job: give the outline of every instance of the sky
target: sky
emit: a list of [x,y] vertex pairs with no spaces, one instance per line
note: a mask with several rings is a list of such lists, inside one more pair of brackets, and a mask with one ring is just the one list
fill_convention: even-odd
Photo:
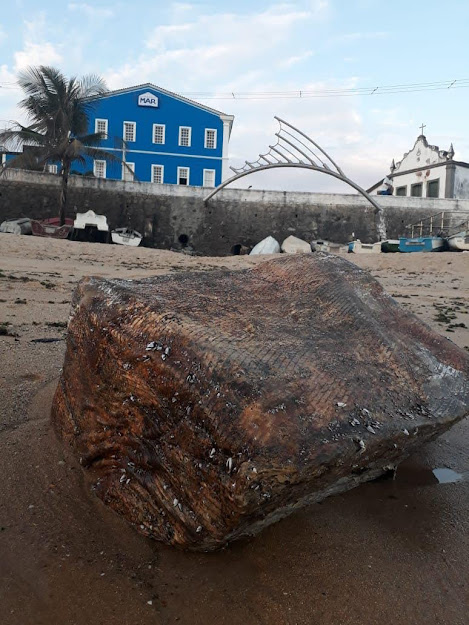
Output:
[[[104,77],[110,89],[150,82],[180,94],[203,93],[210,97],[193,97],[202,103],[235,116],[229,151],[231,164],[237,166],[267,150],[277,130],[274,114],[302,129],[327,150],[348,176],[366,188],[387,174],[393,157],[397,162],[414,144],[423,122],[428,141],[446,150],[453,142],[457,160],[469,160],[468,109],[469,89],[459,88],[421,92],[367,95],[340,97],[240,99],[239,93],[313,91],[318,94],[328,89],[369,88],[380,86],[467,79],[469,6],[468,0],[393,0],[311,0],[284,2],[264,0],[162,2],[158,1],[109,2],[97,0],[86,2],[12,0],[3,4],[0,19],[0,126],[5,126],[11,120],[26,121],[16,105],[22,94],[15,85],[18,72],[30,65],[53,65],[69,76],[93,73]],[[236,182],[234,186],[288,190],[349,192],[348,187],[326,175],[305,171],[286,169],[255,173]],[[232,92],[235,97],[215,97]]]

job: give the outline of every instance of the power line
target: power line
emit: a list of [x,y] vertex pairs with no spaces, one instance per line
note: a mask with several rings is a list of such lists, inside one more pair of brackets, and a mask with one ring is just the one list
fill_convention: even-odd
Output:
[[389,85],[366,87],[343,88],[310,90],[306,89],[299,89],[288,91],[244,92],[187,92],[181,93],[181,95],[203,99],[295,99],[302,98],[306,99],[315,98],[345,97],[360,96],[383,95],[395,93],[407,93],[465,88],[469,87],[469,79],[451,79],[446,81]]
[[[298,89],[286,91],[264,91],[224,92],[208,91],[180,92],[184,96],[205,100],[238,99],[250,100],[269,99],[299,99],[370,96],[384,95],[398,93],[410,93],[426,91],[451,90],[469,87],[469,79],[452,79],[443,81],[362,87],[307,90],[309,89]],[[0,82],[0,89],[18,90],[20,87],[13,82]]]

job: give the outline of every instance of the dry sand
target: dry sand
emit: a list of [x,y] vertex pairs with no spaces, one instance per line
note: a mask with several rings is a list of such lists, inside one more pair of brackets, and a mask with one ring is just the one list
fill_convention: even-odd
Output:
[[[242,267],[265,260],[261,258],[197,258],[169,252],[0,235],[0,320],[13,336],[0,336],[0,624],[5,625],[82,625],[91,623],[111,625],[181,624],[358,625],[467,625],[469,621],[469,480],[439,485],[431,469],[445,466],[469,477],[469,424],[467,420],[424,448],[401,467],[395,480],[373,482],[308,508],[271,527],[254,539],[239,542],[216,554],[189,554],[167,548],[140,536],[87,490],[80,467],[55,438],[49,426],[50,406],[64,352],[65,323],[68,316],[71,291],[83,275],[139,277],[188,268],[208,270],[218,267]],[[348,256],[349,260],[371,271],[390,293],[439,332],[463,347],[469,347],[469,331],[466,327],[450,328],[450,324],[469,324],[469,254],[435,254]],[[33,342],[37,339],[58,339],[51,342]]]

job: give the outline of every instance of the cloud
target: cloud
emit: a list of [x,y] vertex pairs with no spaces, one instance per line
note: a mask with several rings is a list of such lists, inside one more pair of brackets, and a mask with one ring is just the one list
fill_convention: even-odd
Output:
[[[272,98],[265,100],[246,100],[212,101],[208,103],[218,109],[222,106],[229,112],[235,114],[235,123],[230,144],[231,165],[236,167],[242,165],[245,160],[254,161],[260,153],[267,153],[269,145],[275,144],[278,124],[274,119],[275,115],[286,120],[304,132],[330,153],[331,157],[347,172],[352,169],[362,169],[360,176],[365,183],[378,178],[373,170],[360,164],[356,168],[352,156],[358,153],[366,154],[367,144],[362,116],[358,112],[358,100],[321,98],[301,99],[280,99]],[[346,186],[323,174],[316,176],[310,172],[293,169],[281,169],[262,174],[257,173],[237,181],[235,186],[246,187],[251,185],[255,188],[272,188],[289,190],[332,191],[348,192]],[[344,81],[334,81],[310,83],[304,86],[306,90],[313,91],[336,88],[347,88],[355,84],[355,78]],[[273,91],[274,83],[261,83],[260,91]],[[376,167],[379,171],[379,162]]]
[[114,13],[113,9],[109,7],[100,7],[83,3],[69,3],[67,7],[70,11],[80,12],[84,14],[91,19],[95,19],[100,18],[100,19],[113,17]]
[[382,31],[377,31],[375,32],[361,32],[345,33],[333,38],[333,42],[344,43],[353,42],[362,40],[366,40],[383,39],[389,36],[389,33]]
[[[204,13],[161,24],[145,39],[145,50],[135,58],[127,58],[126,63],[106,71],[105,76],[111,89],[146,82],[153,82],[176,92],[182,93],[213,108],[236,115],[230,146],[231,165],[238,166],[246,160],[253,160],[274,142],[278,124],[272,118],[277,115],[289,121],[318,141],[345,170],[354,173],[364,185],[373,183],[380,176],[382,164],[375,154],[371,164],[367,151],[375,138],[367,139],[360,109],[360,98],[336,98],[282,99],[270,97],[264,100],[203,97],[200,92],[224,94],[246,92],[312,91],[351,88],[359,84],[356,78],[298,84],[305,74],[294,74],[301,62],[315,57],[312,50],[293,52],[307,29],[314,28],[318,21],[327,18],[328,2],[314,2],[298,4],[277,4],[265,9],[245,13],[221,12],[208,15]],[[347,188],[330,177],[286,169],[247,177],[246,186],[325,191],[338,190],[347,193]],[[357,159],[356,154],[364,154],[363,160]],[[236,186],[243,186],[246,180],[242,179]]]
[[[286,99],[268,96],[263,100],[228,98],[226,93],[258,92],[315,91],[352,88],[364,84],[358,78],[334,79],[344,72],[343,56],[349,62],[356,61],[354,45],[388,36],[386,32],[346,32],[332,39],[327,34],[345,28],[339,21],[335,3],[324,0],[273,0],[250,4],[250,10],[242,9],[248,3],[230,4],[181,0],[167,3],[162,10],[149,9],[147,22],[139,33],[127,26],[128,45],[115,49],[117,36],[108,31],[97,39],[94,26],[117,13],[124,5],[97,6],[89,0],[84,4],[69,0],[68,9],[59,20],[41,11],[24,24],[23,41],[19,39],[12,66],[17,70],[32,64],[51,64],[61,66],[67,74],[97,70],[103,74],[110,88],[126,87],[150,81],[175,92],[184,94],[213,108],[236,115],[230,146],[231,163],[235,166],[254,159],[274,142],[277,125],[273,118],[275,114],[294,124],[325,148],[350,177],[366,188],[389,171],[390,160],[408,149],[405,139],[408,133],[402,121],[410,116],[386,109],[373,115],[370,104],[363,97],[337,98],[316,97]],[[353,192],[329,176],[298,170],[284,169],[246,177],[235,184],[263,188]],[[17,118],[22,112],[11,112],[22,95],[18,90],[0,90],[3,117]],[[0,80],[15,80],[10,66],[0,66]],[[329,80],[311,81],[310,76],[327,74],[324,69],[332,75]],[[320,28],[324,21],[331,21],[331,29]],[[323,56],[327,52],[330,59],[329,69]],[[306,49],[314,39],[315,51]]]
[[412,123],[405,115],[404,111],[399,107],[395,108],[374,108],[369,111],[375,118],[375,124],[386,127],[391,127],[397,130],[399,128],[405,128],[410,130],[412,127]]
[[312,17],[312,12],[293,10],[290,5],[274,5],[273,7],[258,13],[239,14],[231,13],[219,13],[212,15],[201,14],[191,22],[157,26],[146,40],[146,47],[151,50],[190,49],[195,50],[206,47],[200,44],[202,32],[204,42],[223,42],[225,46],[240,54],[245,50],[250,53],[272,47],[274,41],[278,44],[277,36],[283,40],[294,24]]
[[189,11],[195,8],[193,4],[181,2],[173,2],[171,5],[171,9],[174,11],[178,11],[182,12]]
[[13,53],[14,61],[14,69],[16,73],[29,66],[36,65],[59,65],[62,61],[62,56],[59,52],[56,45],[49,40],[47,36],[47,20],[44,12],[39,12],[33,19],[24,22],[24,33],[23,48]]
[[313,56],[314,52],[310,50],[300,55],[294,56],[292,56],[285,60],[280,62],[279,66],[284,68],[288,68],[301,62]]
[[0,67],[0,84],[2,85],[0,89],[0,109],[1,113],[0,118],[0,129],[10,125],[11,120],[18,119],[19,115],[18,116],[17,102],[21,93],[19,88],[16,84],[16,75],[11,72],[6,64],[2,64]]
[[[198,90],[220,86],[233,81],[232,76],[242,78],[243,73],[257,71],[261,74],[268,73],[272,65],[284,59],[286,47],[295,29],[305,23],[312,24],[317,18],[316,12],[311,9],[299,10],[292,4],[276,4],[264,10],[246,13],[221,12],[213,14],[200,13],[191,20],[180,21],[159,25],[146,37],[144,52],[105,73],[108,83],[111,87],[120,87],[141,82],[151,81],[162,84],[166,79],[173,89]],[[316,7],[323,6],[324,2],[312,2]]]
[[14,63],[15,71],[19,71],[27,67],[37,65],[59,65],[62,61],[62,56],[51,42],[47,42],[35,43],[26,41],[23,49],[14,53]]
[[309,9],[313,15],[317,18],[323,18],[329,15],[330,4],[328,0],[309,0]]

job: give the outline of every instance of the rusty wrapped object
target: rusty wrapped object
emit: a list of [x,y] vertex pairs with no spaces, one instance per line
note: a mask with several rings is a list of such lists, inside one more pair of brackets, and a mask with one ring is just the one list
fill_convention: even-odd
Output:
[[195,272],[136,281],[84,278],[75,291],[65,362],[53,404],[52,417],[57,433],[75,450],[99,497],[144,533],[166,543],[192,549],[213,550],[242,535],[251,534],[307,504],[358,485],[389,470],[422,443],[438,435],[469,412],[469,355],[436,333],[396,303],[370,275],[340,257],[321,253],[268,260],[248,270]]

